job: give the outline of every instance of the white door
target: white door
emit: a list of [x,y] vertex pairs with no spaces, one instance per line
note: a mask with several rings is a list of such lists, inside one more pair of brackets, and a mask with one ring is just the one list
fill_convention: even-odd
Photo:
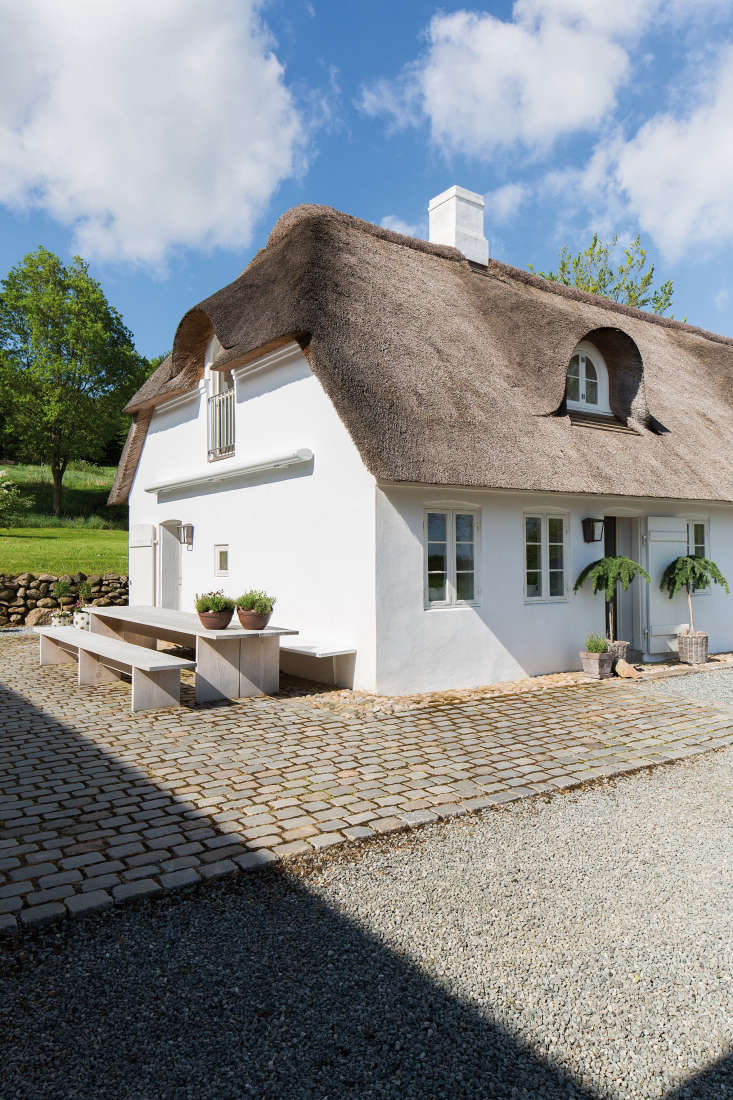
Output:
[[129,604],[140,606],[150,606],[155,604],[156,552],[155,526],[151,524],[132,525],[129,540]]
[[660,588],[660,582],[665,569],[674,559],[688,553],[687,534],[687,523],[684,518],[648,517],[647,566],[651,581],[648,587],[648,640],[647,651],[651,654],[663,654],[677,651],[677,634],[681,626],[686,625],[689,620],[686,594],[681,592],[671,600]]
[[181,575],[181,545],[179,539],[180,522],[176,520],[169,520],[159,526],[160,562],[159,606],[176,610],[180,609]]

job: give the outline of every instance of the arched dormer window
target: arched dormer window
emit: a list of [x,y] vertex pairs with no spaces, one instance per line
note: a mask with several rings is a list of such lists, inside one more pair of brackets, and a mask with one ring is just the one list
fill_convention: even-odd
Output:
[[566,383],[566,407],[571,410],[612,416],[609,400],[609,385],[608,370],[602,355],[593,344],[585,341],[577,345],[569,364]]

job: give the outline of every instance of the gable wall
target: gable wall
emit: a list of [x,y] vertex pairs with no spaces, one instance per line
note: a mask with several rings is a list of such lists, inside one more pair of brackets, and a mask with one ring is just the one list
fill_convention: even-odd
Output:
[[[206,460],[205,396],[203,387],[186,403],[155,411],[130,496],[130,526],[176,521],[194,524],[194,550],[182,549],[181,608],[192,609],[195,593],[218,588],[235,597],[248,588],[262,588],[278,598],[272,623],[300,630],[303,639],[354,644],[357,649],[356,684],[370,689],[374,681],[374,480],[298,347],[290,355],[276,357],[275,364],[258,372],[256,362],[236,374],[236,452],[234,458],[208,464]],[[311,466],[244,476],[217,485],[184,487],[157,495],[145,491],[146,486],[173,478],[215,473],[292,452],[307,447],[315,454]],[[214,545],[229,545],[229,577],[214,576]]]

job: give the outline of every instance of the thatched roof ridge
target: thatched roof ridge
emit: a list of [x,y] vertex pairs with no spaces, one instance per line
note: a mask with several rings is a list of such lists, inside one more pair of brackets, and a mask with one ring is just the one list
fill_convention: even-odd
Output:
[[[192,386],[202,374],[204,346],[213,331],[222,343],[219,365],[236,365],[287,339],[297,338],[373,475],[386,482],[733,501],[733,340],[589,295],[495,261],[486,268],[471,264],[457,250],[406,237],[324,207],[304,206],[289,211],[276,223],[267,245],[236,280],[187,313],[178,328],[172,354],[131,401],[128,410],[140,412]],[[563,407],[566,368],[575,345],[590,335],[613,365],[612,406],[618,418],[636,429],[634,434],[605,432],[572,424]],[[124,499],[127,477],[116,486],[117,500]]]

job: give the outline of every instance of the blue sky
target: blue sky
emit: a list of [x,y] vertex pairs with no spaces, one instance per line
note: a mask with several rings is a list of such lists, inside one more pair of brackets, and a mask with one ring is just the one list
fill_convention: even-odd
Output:
[[82,253],[148,356],[168,349],[178,320],[188,307],[234,278],[262,245],[280,212],[300,202],[320,202],[417,235],[425,235],[427,200],[455,182],[485,195],[491,255],[519,266],[553,267],[561,245],[585,247],[594,229],[625,240],[640,232],[660,276],[675,280],[675,315],[733,336],[733,19],[729,0],[523,0],[460,7],[408,0],[345,4],[334,0],[155,0],[98,3],[93,0],[0,0],[0,275],[41,242],[63,256]]

